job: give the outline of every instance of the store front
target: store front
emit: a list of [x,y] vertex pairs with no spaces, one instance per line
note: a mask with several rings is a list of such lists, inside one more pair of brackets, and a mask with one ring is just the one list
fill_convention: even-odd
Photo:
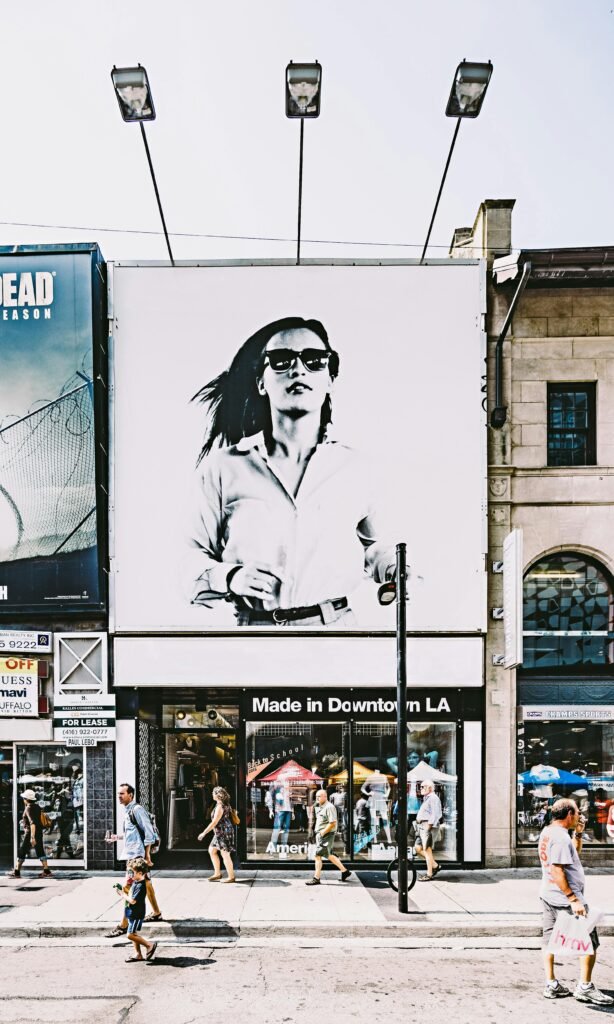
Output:
[[551,805],[560,797],[573,797],[585,819],[583,855],[592,864],[607,863],[614,838],[614,588],[611,575],[599,561],[572,551],[562,551],[540,559],[530,567],[524,578],[523,664],[517,675],[516,859],[518,864],[533,863],[539,832],[550,820]]
[[[339,814],[334,852],[359,866],[383,865],[395,855],[396,811],[399,781],[396,753],[396,693],[385,689],[327,690],[322,700],[313,697],[314,690],[260,690],[227,693],[182,693],[180,701],[167,691],[141,693],[136,717],[119,730],[120,738],[129,728],[134,739],[138,798],[155,812],[162,834],[164,864],[177,866],[204,852],[196,837],[210,817],[213,787],[220,785],[228,790],[241,818],[237,836],[239,858],[244,864],[304,866],[313,858],[315,794],[324,788]],[[415,819],[421,802],[420,781],[432,779],[442,802],[443,816],[438,857],[452,864],[480,865],[482,858],[482,690],[476,689],[415,690],[408,700],[408,744],[407,783],[409,823]],[[472,827],[465,832],[463,810],[468,800]],[[124,757],[119,741],[118,758]]]

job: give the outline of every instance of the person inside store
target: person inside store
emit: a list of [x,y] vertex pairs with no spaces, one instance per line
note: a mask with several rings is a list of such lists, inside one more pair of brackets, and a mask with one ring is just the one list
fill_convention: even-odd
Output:
[[[213,837],[209,847],[209,852],[213,867],[213,875],[209,876],[208,881],[213,882],[221,881],[228,883],[236,882],[233,859],[236,849],[234,821],[236,814],[231,806],[230,795],[224,788],[218,786],[212,791],[215,805],[211,815],[211,822],[198,836],[198,840],[203,841],[208,832],[213,832]],[[220,859],[220,852],[227,872],[227,879],[222,878]]]
[[440,830],[439,826],[443,816],[441,801],[435,791],[434,785],[431,780],[424,780],[422,784],[423,801],[415,818],[415,827],[418,837],[415,844],[416,853],[424,857],[427,867],[426,873],[418,876],[420,882],[430,881],[441,871],[441,866],[435,859],[433,851],[439,837]]
[[232,602],[238,626],[347,629],[356,627],[350,599],[367,574],[380,584],[395,577],[395,549],[380,542],[375,521],[368,466],[353,449],[331,438],[333,388],[339,372],[339,359],[320,320],[286,317],[263,326],[241,346],[228,369],[202,387],[193,398],[206,406],[209,418],[199,461],[187,570],[190,603],[209,608],[222,599]]
[[23,831],[23,836],[19,847],[17,861],[14,869],[8,873],[8,877],[15,878],[20,878],[23,863],[33,848],[42,865],[42,871],[39,877],[44,878],[52,877],[52,873],[49,868],[44,843],[44,825],[42,817],[43,812],[37,801],[36,793],[30,789],[26,789],[21,795],[24,805],[24,810],[21,822]]
[[70,787],[66,785],[58,790],[54,803],[54,810],[57,815],[56,821],[58,828],[58,836],[55,849],[55,857],[59,859],[64,851],[69,858],[75,858],[75,852],[72,845],[71,836],[75,821],[75,816]]

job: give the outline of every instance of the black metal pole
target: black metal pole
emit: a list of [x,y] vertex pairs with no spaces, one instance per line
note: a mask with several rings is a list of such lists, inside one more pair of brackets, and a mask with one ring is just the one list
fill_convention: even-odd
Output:
[[303,152],[304,130],[304,118],[300,117],[300,141],[299,164],[299,179],[298,202],[298,216],[297,239],[297,253],[296,264],[300,265],[301,226],[302,210],[302,191],[303,169]]
[[408,913],[407,812],[407,677],[406,654],[406,592],[407,576],[405,543],[398,543],[396,550],[396,584],[397,592],[396,609],[397,683],[397,836],[399,865],[398,874],[398,909],[400,913]]
[[158,189],[154,170],[151,158],[143,122],[139,122],[153,184],[164,233],[165,238],[171,264],[174,268],[175,264],[172,252]]
[[428,230],[426,239],[419,264],[423,264],[428,246],[432,229],[445,182],[453,151],[454,149],[462,118],[458,117],[455,129],[439,190]]

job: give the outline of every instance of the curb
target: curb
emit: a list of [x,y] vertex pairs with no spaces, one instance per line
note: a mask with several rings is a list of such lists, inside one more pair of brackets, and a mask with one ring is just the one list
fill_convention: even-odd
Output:
[[[350,922],[320,923],[284,921],[239,923],[201,920],[185,920],[152,925],[147,934],[162,941],[166,938],[272,938],[276,937],[311,938],[363,938],[380,939],[421,937],[426,938],[541,938],[541,927],[539,923],[512,923],[507,921],[475,922],[456,922],[452,925],[411,919],[406,922],[382,922],[372,923]],[[9,939],[100,937],[112,926],[112,922],[65,922],[61,924],[40,922],[41,923],[6,925],[0,928],[0,939]],[[614,936],[614,925],[606,924],[599,927],[601,937]]]

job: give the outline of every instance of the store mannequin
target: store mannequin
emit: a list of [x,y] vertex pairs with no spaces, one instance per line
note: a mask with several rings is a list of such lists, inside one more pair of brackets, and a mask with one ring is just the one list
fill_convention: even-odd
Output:
[[388,799],[390,792],[390,786],[386,775],[382,774],[380,770],[376,769],[373,774],[368,777],[361,788],[361,792],[369,798],[372,824],[375,829],[378,823],[384,829],[388,844],[392,843],[391,831],[388,808]]

